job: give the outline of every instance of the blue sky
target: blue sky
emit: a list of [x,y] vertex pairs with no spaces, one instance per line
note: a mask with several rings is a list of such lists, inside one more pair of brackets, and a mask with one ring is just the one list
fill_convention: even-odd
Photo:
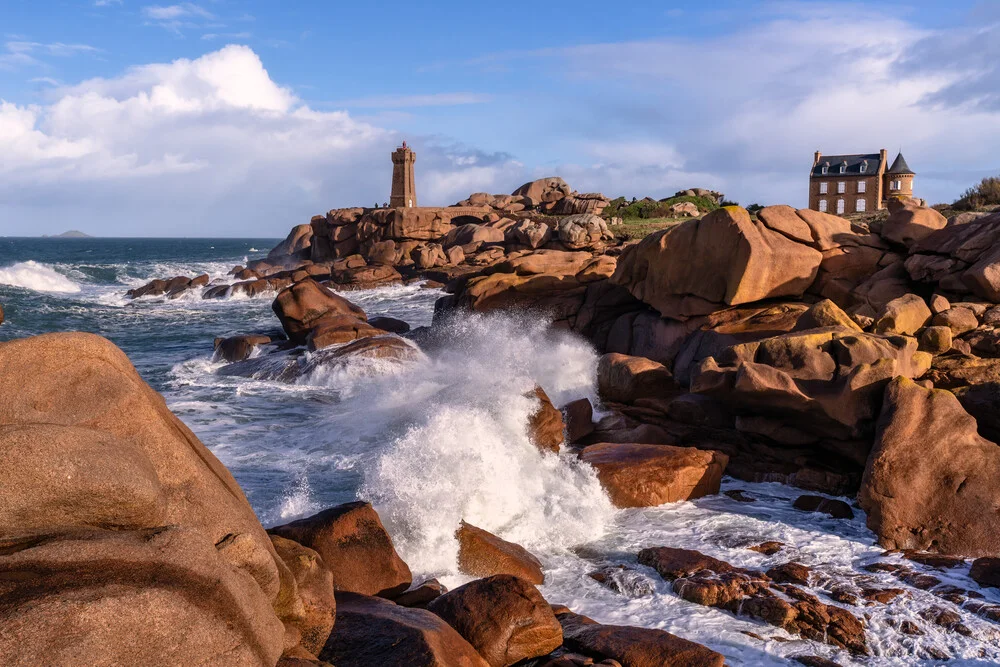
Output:
[[1000,2],[635,2],[381,3],[293,2],[218,0],[160,4],[138,0],[0,1],[0,234],[59,232],[70,226],[108,235],[283,235],[287,228],[329,208],[387,200],[391,148],[404,138],[418,150],[417,185],[422,204],[449,204],[474,191],[508,192],[530,178],[561,174],[576,190],[659,198],[688,187],[715,188],[741,202],[805,204],[805,179],[812,153],[863,152],[901,148],[917,174],[916,191],[934,202],[954,200],[969,184],[1000,170]]

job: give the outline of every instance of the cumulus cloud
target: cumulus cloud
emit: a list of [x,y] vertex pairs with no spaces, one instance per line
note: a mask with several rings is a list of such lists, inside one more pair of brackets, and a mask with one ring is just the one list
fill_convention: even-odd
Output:
[[[272,80],[256,53],[244,46],[229,46],[196,59],[136,67],[115,78],[95,79],[55,90],[50,104],[22,106],[2,101],[0,110],[0,232],[4,234],[53,232],[68,219],[105,234],[142,235],[283,235],[287,228],[331,207],[387,200],[391,167],[388,156],[400,139],[394,132],[359,120],[342,111],[317,111],[302,103],[291,91]],[[444,203],[464,197],[470,186],[485,190],[501,177],[508,158],[430,143],[421,151],[423,198],[427,203]],[[460,163],[463,156],[476,164]]]

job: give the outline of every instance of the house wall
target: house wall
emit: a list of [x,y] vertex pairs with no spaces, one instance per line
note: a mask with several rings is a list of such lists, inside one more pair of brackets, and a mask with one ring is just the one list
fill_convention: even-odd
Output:
[[[845,203],[844,214],[852,214],[857,212],[857,200],[862,198],[865,202],[865,212],[871,212],[881,208],[880,176],[877,172],[869,175],[844,175],[832,173],[822,177],[810,177],[809,192],[809,209],[820,210],[820,199],[827,199],[827,213],[837,215],[837,200],[843,198]],[[845,190],[844,194],[838,194],[837,189],[839,182],[845,182]],[[823,182],[827,183],[827,195],[820,194],[820,186]],[[865,182],[865,193],[859,193],[858,189],[861,182]]]

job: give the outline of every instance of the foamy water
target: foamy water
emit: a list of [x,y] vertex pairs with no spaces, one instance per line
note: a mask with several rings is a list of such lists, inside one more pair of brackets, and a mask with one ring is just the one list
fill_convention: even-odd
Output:
[[15,287],[19,287],[38,292],[77,293],[81,291],[80,286],[50,266],[30,260],[25,262],[20,262],[0,269],[0,284]]
[[[76,292],[41,291],[0,281],[0,301],[9,312],[0,337],[72,328],[103,333],[123,347],[146,378],[235,475],[264,525],[283,523],[359,497],[373,501],[415,577],[439,576],[450,587],[467,580],[456,571],[454,530],[462,519],[528,547],[544,564],[546,598],[604,622],[662,628],[724,653],[729,665],[786,665],[789,656],[806,653],[828,656],[843,665],[926,665],[931,649],[954,656],[949,664],[1000,664],[998,627],[887,574],[869,574],[863,566],[884,559],[861,513],[850,522],[799,512],[790,507],[799,490],[775,484],[748,484],[727,478],[725,488],[743,488],[759,502],[744,505],[722,495],[654,508],[617,511],[610,506],[592,471],[568,454],[542,454],[527,440],[526,422],[536,403],[525,395],[538,383],[558,405],[583,396],[596,400],[594,383],[597,355],[586,342],[533,321],[501,316],[469,316],[418,338],[423,353],[407,363],[365,360],[319,369],[293,384],[219,375],[220,364],[212,361],[212,337],[278,329],[270,307],[272,295],[204,301],[196,291],[179,299],[124,299],[124,290],[154,277],[207,273],[219,280],[254,247],[271,247],[259,242],[187,263],[177,256],[102,262],[34,261],[79,286]],[[798,639],[765,624],[680,600],[654,571],[635,563],[639,549],[660,545],[696,549],[739,566],[764,569],[793,559],[810,566],[823,578],[848,579],[878,588],[904,588],[907,594],[889,604],[848,608],[866,619],[873,657],[858,660],[825,644]],[[415,285],[348,294],[371,315],[397,316],[415,326],[429,326],[438,292]],[[926,622],[919,614],[933,605],[959,612],[974,636],[964,637]],[[626,595],[601,586],[586,574],[605,565],[626,565]],[[996,589],[980,589],[968,578],[968,567],[942,572],[910,565],[999,602]],[[768,540],[784,541],[788,549],[768,558],[745,547]],[[916,623],[926,634],[908,637],[891,627],[904,619]],[[3,261],[6,271],[35,257]],[[829,603],[822,586],[809,589]]]

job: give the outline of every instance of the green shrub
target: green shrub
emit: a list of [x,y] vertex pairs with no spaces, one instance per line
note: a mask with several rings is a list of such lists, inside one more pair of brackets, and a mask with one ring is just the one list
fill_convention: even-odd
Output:
[[713,201],[703,197],[691,196],[680,196],[666,199],[662,201],[634,200],[630,202],[623,197],[615,198],[604,211],[605,217],[619,217],[625,219],[653,219],[670,217],[669,209],[674,204],[687,202],[695,204],[702,214],[717,209],[718,205]]
[[961,210],[972,210],[984,207],[991,206],[1000,205],[1000,177],[988,177],[983,179],[979,184],[968,189],[959,200],[955,202],[954,207]]

